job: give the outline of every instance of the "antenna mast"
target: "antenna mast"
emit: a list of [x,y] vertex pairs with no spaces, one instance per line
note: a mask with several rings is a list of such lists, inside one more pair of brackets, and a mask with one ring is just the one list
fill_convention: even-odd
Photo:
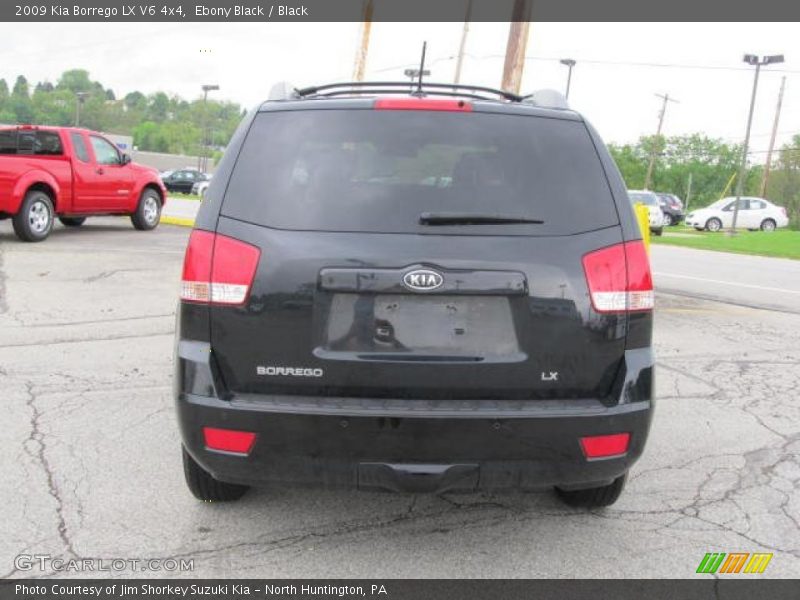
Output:
[[423,41],[421,60],[419,71],[418,80],[418,84],[417,95],[423,95],[422,88],[422,80],[424,72],[425,59],[426,55],[426,50],[427,42]]

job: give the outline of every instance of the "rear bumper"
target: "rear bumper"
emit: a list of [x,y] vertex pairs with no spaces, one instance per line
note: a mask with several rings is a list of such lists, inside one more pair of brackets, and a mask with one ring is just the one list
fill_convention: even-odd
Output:
[[[506,406],[491,401],[443,403],[454,409],[439,413],[426,410],[427,401],[379,401],[354,399],[360,408],[340,399],[301,398],[288,402],[285,397],[263,396],[238,398],[231,401],[180,392],[175,399],[184,444],[195,460],[218,480],[251,485],[283,483],[338,487],[419,492],[510,488],[535,489],[557,486],[570,490],[604,485],[628,471],[643,451],[652,416],[652,403],[648,400],[608,407],[596,400],[572,400],[513,402]],[[256,441],[248,456],[234,455],[205,448],[203,426],[256,432]],[[579,440],[582,436],[630,432],[629,450],[622,456],[591,460],[584,457]],[[409,411],[400,407],[418,404],[423,406]]]

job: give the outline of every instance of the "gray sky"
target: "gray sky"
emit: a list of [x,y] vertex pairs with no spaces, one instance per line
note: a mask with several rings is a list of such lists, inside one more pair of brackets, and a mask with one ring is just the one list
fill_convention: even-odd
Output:
[[[595,124],[606,141],[632,141],[655,130],[661,101],[653,94],[667,92],[681,102],[668,107],[664,131],[666,135],[699,132],[737,142],[743,138],[754,70],[740,61],[743,53],[786,54],[787,63],[762,72],[751,148],[756,151],[767,149],[781,75],[788,76],[778,143],[800,132],[800,25],[796,24],[656,23],[531,23],[522,92],[548,87],[563,90],[567,71],[556,59],[570,56],[579,61],[573,73],[571,103]],[[120,96],[136,89],[145,93],[162,90],[190,98],[198,97],[200,83],[218,83],[222,89],[215,95],[250,107],[264,98],[273,81],[286,80],[301,85],[351,79],[358,38],[358,23],[165,24],[71,24],[1,23],[0,28],[0,76],[11,82],[20,73],[33,82],[56,79],[67,68],[83,68]],[[403,69],[418,63],[422,40],[427,40],[431,80],[452,81],[462,23],[377,23],[373,25],[366,78],[403,79]],[[501,23],[471,24],[462,82],[499,86],[509,25]],[[612,63],[648,63],[681,65],[677,67]]]

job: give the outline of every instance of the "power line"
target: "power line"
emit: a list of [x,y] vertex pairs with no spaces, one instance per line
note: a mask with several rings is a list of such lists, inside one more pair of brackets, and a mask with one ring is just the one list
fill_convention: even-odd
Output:
[[[698,70],[748,71],[747,67],[719,65],[704,65],[698,64],[676,63],[643,62],[639,61],[623,61],[611,60],[575,58],[582,63],[615,66],[624,66],[654,68],[668,68]],[[561,59],[559,57],[525,56],[525,60],[533,60],[557,62]],[[800,70],[796,70],[776,68],[771,68],[769,72],[800,74]],[[486,55],[482,57],[470,57],[479,60],[486,58],[500,58],[500,55]]]
[[[629,61],[594,59],[576,58],[575,60],[582,63],[606,66],[619,66],[643,68],[665,68],[695,70],[730,71],[748,71],[747,67],[720,65],[708,65],[684,63],[672,63]],[[505,55],[495,54],[479,56],[464,52],[464,57],[477,61],[495,59],[504,59]],[[536,56],[527,55],[523,58],[527,61],[560,62],[560,57]],[[400,65],[371,70],[376,73],[383,72],[405,68],[413,65],[411,62]],[[772,73],[795,74],[800,74],[800,70],[772,68],[768,71]],[[457,56],[444,56],[433,60],[430,64],[444,61],[455,60]]]
[[[772,150],[778,153],[787,151],[792,152],[796,152],[800,151],[800,147],[791,147],[787,148],[780,148]],[[748,154],[765,154],[769,152],[768,148],[767,150],[748,150]]]

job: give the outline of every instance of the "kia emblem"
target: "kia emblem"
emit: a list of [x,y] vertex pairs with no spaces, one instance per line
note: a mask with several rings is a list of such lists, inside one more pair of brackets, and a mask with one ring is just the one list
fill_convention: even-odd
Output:
[[442,275],[435,271],[427,269],[418,269],[406,273],[403,277],[403,284],[409,289],[417,291],[430,291],[438,288],[443,284],[444,280]]

